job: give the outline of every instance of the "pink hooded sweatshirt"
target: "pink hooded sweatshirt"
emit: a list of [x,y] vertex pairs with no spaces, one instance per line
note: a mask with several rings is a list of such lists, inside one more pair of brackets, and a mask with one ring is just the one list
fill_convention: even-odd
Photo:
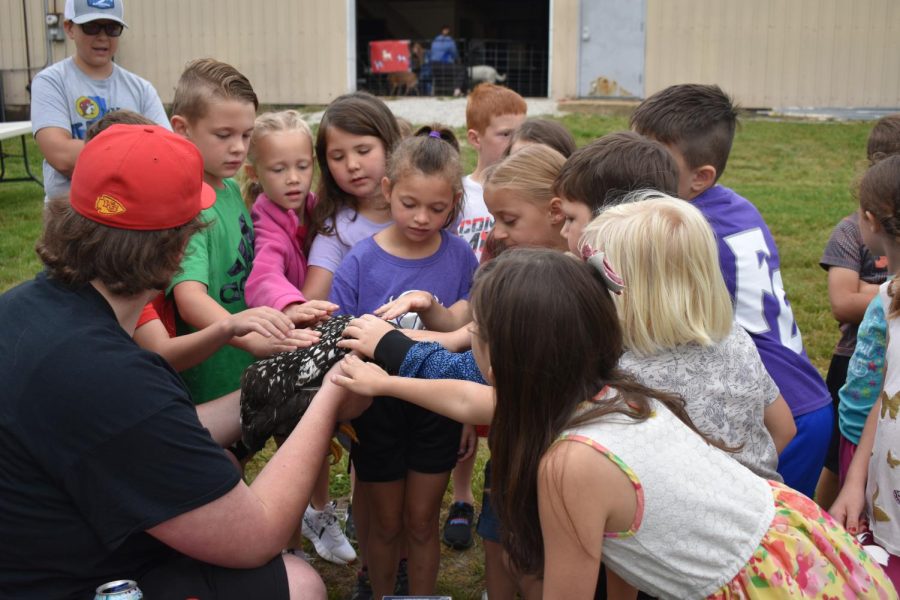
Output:
[[[301,225],[298,215],[292,210],[285,210],[271,201],[265,194],[260,194],[254,204],[251,212],[255,233],[255,253],[252,269],[245,286],[245,297],[248,307],[268,306],[280,310],[293,303],[301,303],[307,301],[301,292],[307,269],[307,259],[303,250],[309,225]],[[312,210],[317,200],[315,195],[309,192],[305,204],[306,224],[311,223]]]

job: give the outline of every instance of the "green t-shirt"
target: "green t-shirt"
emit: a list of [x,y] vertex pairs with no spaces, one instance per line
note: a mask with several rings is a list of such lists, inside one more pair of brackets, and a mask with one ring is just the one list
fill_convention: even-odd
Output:
[[[207,286],[208,295],[231,314],[246,310],[244,287],[251,270],[254,253],[254,235],[252,222],[237,185],[232,179],[225,179],[223,188],[217,190],[216,204],[201,213],[201,219],[211,224],[191,238],[181,264],[182,272],[174,277],[169,290],[182,281],[197,281]],[[195,403],[200,404],[238,389],[242,372],[254,359],[252,355],[227,344],[201,364],[181,373],[190,390]],[[182,335],[196,330],[185,323],[178,317],[177,322],[177,334]]]

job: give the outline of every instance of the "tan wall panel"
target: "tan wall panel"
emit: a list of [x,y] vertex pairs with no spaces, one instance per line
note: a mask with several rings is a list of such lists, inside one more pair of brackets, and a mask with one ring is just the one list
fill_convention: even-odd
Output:
[[[32,76],[48,63],[47,57],[48,53],[45,32],[44,0],[27,0],[25,7],[28,25],[28,56],[26,57],[25,21],[23,17],[23,5],[21,1],[8,0],[0,3],[0,71],[3,71],[3,87],[7,105],[28,105],[30,100],[26,87],[29,81],[28,71],[29,57]],[[64,55],[65,44],[55,42],[56,60]],[[62,0],[58,6],[62,9]]]
[[347,90],[347,15],[345,2],[329,0],[270,0],[263,9],[260,4],[241,0],[159,0],[139,2],[133,0],[127,4],[126,17],[130,27],[123,38],[117,58],[120,64],[148,79],[155,85],[164,103],[171,102],[177,80],[185,64],[194,58],[213,57],[232,64],[249,78],[263,104],[326,103]]
[[645,92],[651,94],[671,84],[685,82],[718,83],[746,106],[900,106],[900,1],[887,0],[647,0]]
[[[175,85],[184,65],[193,58],[211,56],[233,64],[249,78],[262,102],[268,104],[326,103],[347,90],[347,3],[339,0],[269,0],[262,9],[258,3],[239,0],[131,0],[126,3],[125,17],[130,26],[123,35],[116,59],[118,63],[154,83],[164,103],[171,102]],[[21,1],[0,1],[0,69],[4,70],[4,93],[7,104],[29,104],[29,97],[25,87],[29,79],[25,71],[5,72],[10,69],[24,68],[26,63]],[[43,0],[27,0],[32,61],[35,74],[46,61],[46,31]],[[53,62],[72,54],[75,46],[69,42],[52,44]],[[50,0],[50,7],[62,11],[64,0]]]
[[580,0],[552,0],[551,9],[551,21],[552,25],[550,55],[550,93],[553,98],[577,97],[578,85],[579,44],[580,38]]
[[[900,106],[900,1],[890,0],[647,0],[645,90],[648,95],[670,84],[689,81],[719,83],[745,106]],[[149,79],[157,87],[164,102],[170,102],[181,68],[191,59],[209,55],[232,63],[249,77],[264,104],[325,103],[347,90],[347,2],[339,0],[269,0],[265,8],[240,0],[129,0],[125,15],[131,26],[124,34],[117,59],[120,64]],[[551,93],[556,98],[577,95],[580,4],[591,0],[552,0]],[[0,2],[0,65],[7,104],[28,104],[27,72],[8,70],[24,68],[26,62],[21,1]],[[46,28],[43,21],[44,0],[27,0],[32,66],[38,68],[46,62]],[[71,43],[53,43],[53,61],[73,53]],[[50,0],[50,5],[62,9],[63,0]]]

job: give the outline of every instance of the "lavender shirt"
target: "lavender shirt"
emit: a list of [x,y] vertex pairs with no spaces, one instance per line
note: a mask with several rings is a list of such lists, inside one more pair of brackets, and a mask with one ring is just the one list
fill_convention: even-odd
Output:
[[317,234],[312,244],[308,260],[308,267],[316,266],[334,273],[352,248],[359,242],[374,235],[389,226],[392,222],[376,223],[358,214],[350,208],[343,208],[336,213],[334,231],[332,235]]
[[[372,237],[359,242],[349,253],[336,272],[329,299],[340,306],[339,314],[361,315],[368,313],[408,292],[417,290],[431,292],[442,305],[449,307],[459,300],[468,298],[477,262],[469,245],[457,236],[441,231],[441,245],[435,253],[423,259],[405,259],[394,256],[383,250]],[[403,328],[422,328],[416,313],[409,313],[393,321]]]

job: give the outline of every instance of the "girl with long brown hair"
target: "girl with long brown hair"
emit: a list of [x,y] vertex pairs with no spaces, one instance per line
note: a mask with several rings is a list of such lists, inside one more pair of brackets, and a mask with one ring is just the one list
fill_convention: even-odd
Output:
[[474,354],[484,376],[497,390],[491,445],[494,468],[505,485],[494,489],[494,500],[504,526],[503,539],[513,564],[522,572],[543,574],[545,598],[592,598],[601,557],[610,572],[637,588],[660,597],[758,597],[774,592],[786,597],[821,596],[893,597],[894,589],[883,573],[844,529],[801,493],[757,477],[701,436],[692,425],[680,398],[643,387],[616,367],[624,345],[607,283],[616,280],[600,255],[582,263],[547,250],[512,250],[500,256],[478,277],[472,293]]

